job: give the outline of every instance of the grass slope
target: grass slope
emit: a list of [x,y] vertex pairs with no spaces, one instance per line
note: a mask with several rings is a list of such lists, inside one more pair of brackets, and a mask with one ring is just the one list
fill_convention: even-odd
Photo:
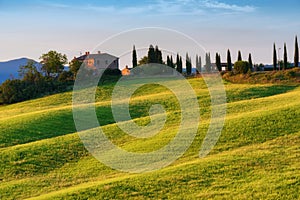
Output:
[[[300,94],[300,86],[266,85],[226,84],[227,100],[227,113],[225,126],[217,144],[209,156],[203,159],[198,159],[198,153],[203,139],[208,128],[210,113],[210,102],[207,89],[202,79],[189,79],[190,83],[196,91],[201,109],[201,122],[196,138],[187,152],[170,166],[159,171],[142,174],[128,174],[111,169],[99,162],[86,151],[75,130],[72,116],[71,93],[65,93],[12,105],[0,107],[0,199],[21,199],[33,197],[40,199],[109,199],[113,198],[122,199],[131,198],[135,199],[160,198],[188,199],[199,198],[208,199],[212,198],[227,199],[235,198],[242,199],[256,198],[271,199],[297,199],[300,182],[300,132]],[[109,107],[110,92],[114,86],[108,85],[100,87],[97,92],[97,110],[98,118],[109,138],[116,144],[127,150],[141,152],[147,152],[155,150],[168,143],[173,138],[178,125],[179,107],[174,96],[171,92],[161,87],[147,86],[138,91],[131,100],[131,114],[137,123],[142,124],[149,122],[148,111],[150,105],[154,103],[162,103],[168,111],[168,118],[166,127],[157,135],[148,139],[137,139],[123,133],[115,124]]]

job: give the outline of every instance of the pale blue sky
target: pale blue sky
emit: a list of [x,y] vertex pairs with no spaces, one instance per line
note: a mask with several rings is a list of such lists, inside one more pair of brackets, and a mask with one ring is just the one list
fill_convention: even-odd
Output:
[[[226,61],[226,50],[230,49],[234,61],[238,50],[242,50],[242,54],[246,58],[248,53],[252,53],[254,62],[272,63],[272,45],[274,41],[281,48],[286,41],[288,47],[289,59],[293,60],[294,42],[295,35],[300,35],[300,0],[294,0],[281,1],[267,0],[184,0],[120,1],[116,0],[108,1],[53,1],[47,0],[10,1],[0,0],[0,22],[1,26],[0,37],[0,61],[23,57],[28,57],[38,60],[40,55],[52,49],[67,54],[68,58],[79,55],[80,52],[91,51],[102,41],[114,34],[134,28],[151,27],[162,27],[179,31],[192,37],[213,54],[217,52],[221,53],[222,61]],[[184,52],[190,50],[181,43]],[[130,51],[132,46],[122,47]],[[122,65],[127,64],[125,60]]]

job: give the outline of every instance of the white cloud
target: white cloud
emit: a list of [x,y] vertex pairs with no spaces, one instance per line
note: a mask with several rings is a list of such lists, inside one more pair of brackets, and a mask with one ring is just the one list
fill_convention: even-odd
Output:
[[240,12],[252,12],[256,10],[257,9],[253,6],[245,5],[247,6],[240,6],[233,4],[228,4],[212,0],[205,0],[204,2],[203,0],[203,5],[208,8],[221,9],[230,10]]
[[106,14],[109,13],[130,15],[131,14],[169,15],[200,15],[209,14],[213,11],[219,14],[225,14],[229,11],[234,12],[253,12],[257,9],[253,6],[248,6],[250,5],[242,6],[233,4],[229,4],[225,3],[215,0],[155,0],[150,3],[142,5],[136,6],[129,5],[127,6],[118,7],[118,5],[101,6],[101,5],[84,4],[80,6],[67,4],[60,4],[49,2],[43,2],[44,6],[51,7],[58,9],[62,9],[69,8],[73,9],[93,11],[102,13]]

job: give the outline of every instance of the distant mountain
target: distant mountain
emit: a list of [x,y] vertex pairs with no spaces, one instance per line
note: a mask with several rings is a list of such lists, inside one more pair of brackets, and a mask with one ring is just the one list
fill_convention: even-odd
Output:
[[[23,58],[18,58],[20,59],[9,60],[11,61],[0,62],[0,84],[4,82],[4,81],[8,79],[19,78],[18,71],[20,66],[23,66],[27,64],[28,62],[29,61],[33,59]],[[41,64],[33,60],[36,64],[37,67],[41,67]]]

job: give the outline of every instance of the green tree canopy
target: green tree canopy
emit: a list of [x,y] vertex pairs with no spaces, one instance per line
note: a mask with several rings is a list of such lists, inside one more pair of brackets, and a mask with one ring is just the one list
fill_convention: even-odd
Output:
[[148,56],[145,56],[141,58],[138,62],[138,66],[140,66],[146,64],[147,64],[149,59],[148,60]]
[[22,79],[24,81],[33,83],[38,81],[43,78],[42,74],[39,71],[35,65],[34,61],[31,61],[30,59],[26,65],[22,66],[20,66],[19,71],[19,75]]
[[148,58],[147,56],[148,60],[147,63],[156,63],[156,59],[155,50],[153,46],[154,45],[150,45],[148,52]]
[[59,53],[55,51],[52,50],[45,54],[44,54],[40,57],[42,65],[42,70],[45,72],[47,77],[49,77],[53,74],[56,74],[56,76],[64,70],[64,64],[68,63],[67,62],[67,56],[64,54]]
[[75,80],[77,73],[80,68],[82,64],[82,61],[80,61],[77,59],[73,59],[69,64],[70,71],[71,71]]
[[238,74],[246,74],[249,70],[249,63],[246,61],[237,61],[236,63],[235,61],[234,68],[234,72]]

